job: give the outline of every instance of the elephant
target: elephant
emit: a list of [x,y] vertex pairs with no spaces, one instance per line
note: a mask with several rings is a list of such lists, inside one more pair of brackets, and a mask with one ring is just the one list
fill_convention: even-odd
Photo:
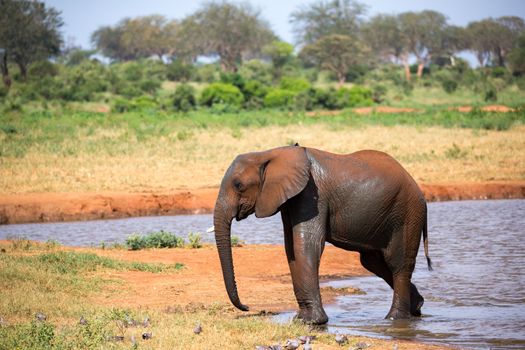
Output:
[[231,224],[234,218],[239,221],[254,213],[259,218],[268,217],[280,212],[283,225],[286,256],[291,274],[294,292],[299,308],[296,318],[310,324],[324,324],[329,320],[322,305],[319,283],[319,266],[325,242],[346,250],[359,252],[362,265],[368,270],[386,281],[393,290],[393,300],[386,319],[405,319],[420,315],[424,300],[411,280],[422,235],[428,268],[432,269],[428,251],[427,222],[427,206],[424,196],[415,181],[395,159],[382,151],[364,150],[345,155],[335,154],[312,148],[295,145],[238,155],[226,171],[221,183],[214,210],[215,237],[227,294],[233,305],[240,310],[249,311],[248,307],[242,304],[238,294],[233,265],[231,242]]

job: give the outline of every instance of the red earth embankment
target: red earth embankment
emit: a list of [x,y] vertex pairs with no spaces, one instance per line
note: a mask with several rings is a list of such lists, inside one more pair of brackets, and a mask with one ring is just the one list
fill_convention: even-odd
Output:
[[[198,189],[198,190],[174,192],[170,193],[121,193],[117,192],[91,193],[37,193],[0,195],[0,224],[85,220],[164,215],[212,213],[217,195],[219,189]],[[450,200],[487,199],[525,198],[525,181],[500,181],[498,182],[426,184],[420,185],[428,201],[446,201]]]

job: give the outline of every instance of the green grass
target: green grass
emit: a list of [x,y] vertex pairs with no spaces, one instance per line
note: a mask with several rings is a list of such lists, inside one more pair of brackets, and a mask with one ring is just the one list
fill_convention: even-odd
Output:
[[[184,266],[179,263],[168,265],[116,260],[91,253],[68,251],[57,251],[44,245],[34,245],[27,248],[27,246],[13,245],[4,253],[0,253],[0,315],[15,315],[19,317],[27,317],[39,311],[52,315],[66,317],[81,310],[84,306],[79,304],[68,305],[74,298],[85,297],[96,291],[100,290],[102,286],[113,283],[119,283],[118,280],[111,280],[92,273],[105,270],[128,271],[140,271],[154,273],[170,272],[180,270]],[[25,295],[22,299],[21,292]]]

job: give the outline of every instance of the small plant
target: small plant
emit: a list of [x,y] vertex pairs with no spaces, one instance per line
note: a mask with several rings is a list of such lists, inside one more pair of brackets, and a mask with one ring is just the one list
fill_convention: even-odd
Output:
[[238,237],[239,236],[233,235],[231,237],[231,246],[234,247],[243,247],[241,246],[245,243]]
[[146,235],[141,235],[137,233],[130,235],[126,240],[126,246],[131,250],[138,250],[146,248],[169,248],[184,247],[184,239],[181,238],[172,233],[162,230],[158,232],[152,232]]
[[462,150],[457,144],[453,143],[452,147],[448,148],[445,152],[445,156],[448,158],[453,159],[459,159],[464,158],[466,157],[468,153],[466,150]]
[[190,232],[188,235],[189,246],[194,249],[197,249],[202,247],[201,236],[199,233],[196,233]]

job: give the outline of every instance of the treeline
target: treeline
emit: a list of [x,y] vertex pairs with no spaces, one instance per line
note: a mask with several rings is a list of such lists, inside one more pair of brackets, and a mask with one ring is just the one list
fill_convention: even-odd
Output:
[[[451,25],[445,15],[436,11],[406,12],[395,15],[381,14],[366,19],[366,6],[355,0],[321,0],[299,7],[290,16],[295,35],[295,46],[280,40],[258,10],[246,3],[223,2],[206,2],[194,13],[181,20],[174,20],[158,15],[124,19],[115,25],[99,27],[91,36],[93,51],[65,45],[60,30],[63,23],[59,12],[38,1],[0,0],[0,65],[4,83],[0,96],[7,96],[13,80],[21,82],[15,93],[23,97],[82,101],[106,98],[108,93],[131,99],[147,96],[155,97],[164,80],[213,83],[199,94],[190,86],[181,86],[176,96],[185,96],[183,104],[175,98],[174,104],[183,110],[196,105],[210,106],[219,103],[245,108],[302,106],[306,109],[317,108],[337,108],[381,102],[387,90],[393,86],[403,94],[410,94],[414,81],[425,86],[438,85],[450,93],[463,86],[483,94],[487,100],[496,99],[498,90],[515,83],[525,90],[525,24],[523,18],[511,16],[474,21],[463,27]],[[316,86],[319,81],[336,81],[340,86],[349,81],[362,85],[349,89],[321,89]],[[456,55],[465,51],[473,53],[478,60],[479,68],[474,69]],[[107,57],[112,64],[103,64],[95,58],[97,54]],[[214,58],[216,63],[202,64],[202,57]]]

